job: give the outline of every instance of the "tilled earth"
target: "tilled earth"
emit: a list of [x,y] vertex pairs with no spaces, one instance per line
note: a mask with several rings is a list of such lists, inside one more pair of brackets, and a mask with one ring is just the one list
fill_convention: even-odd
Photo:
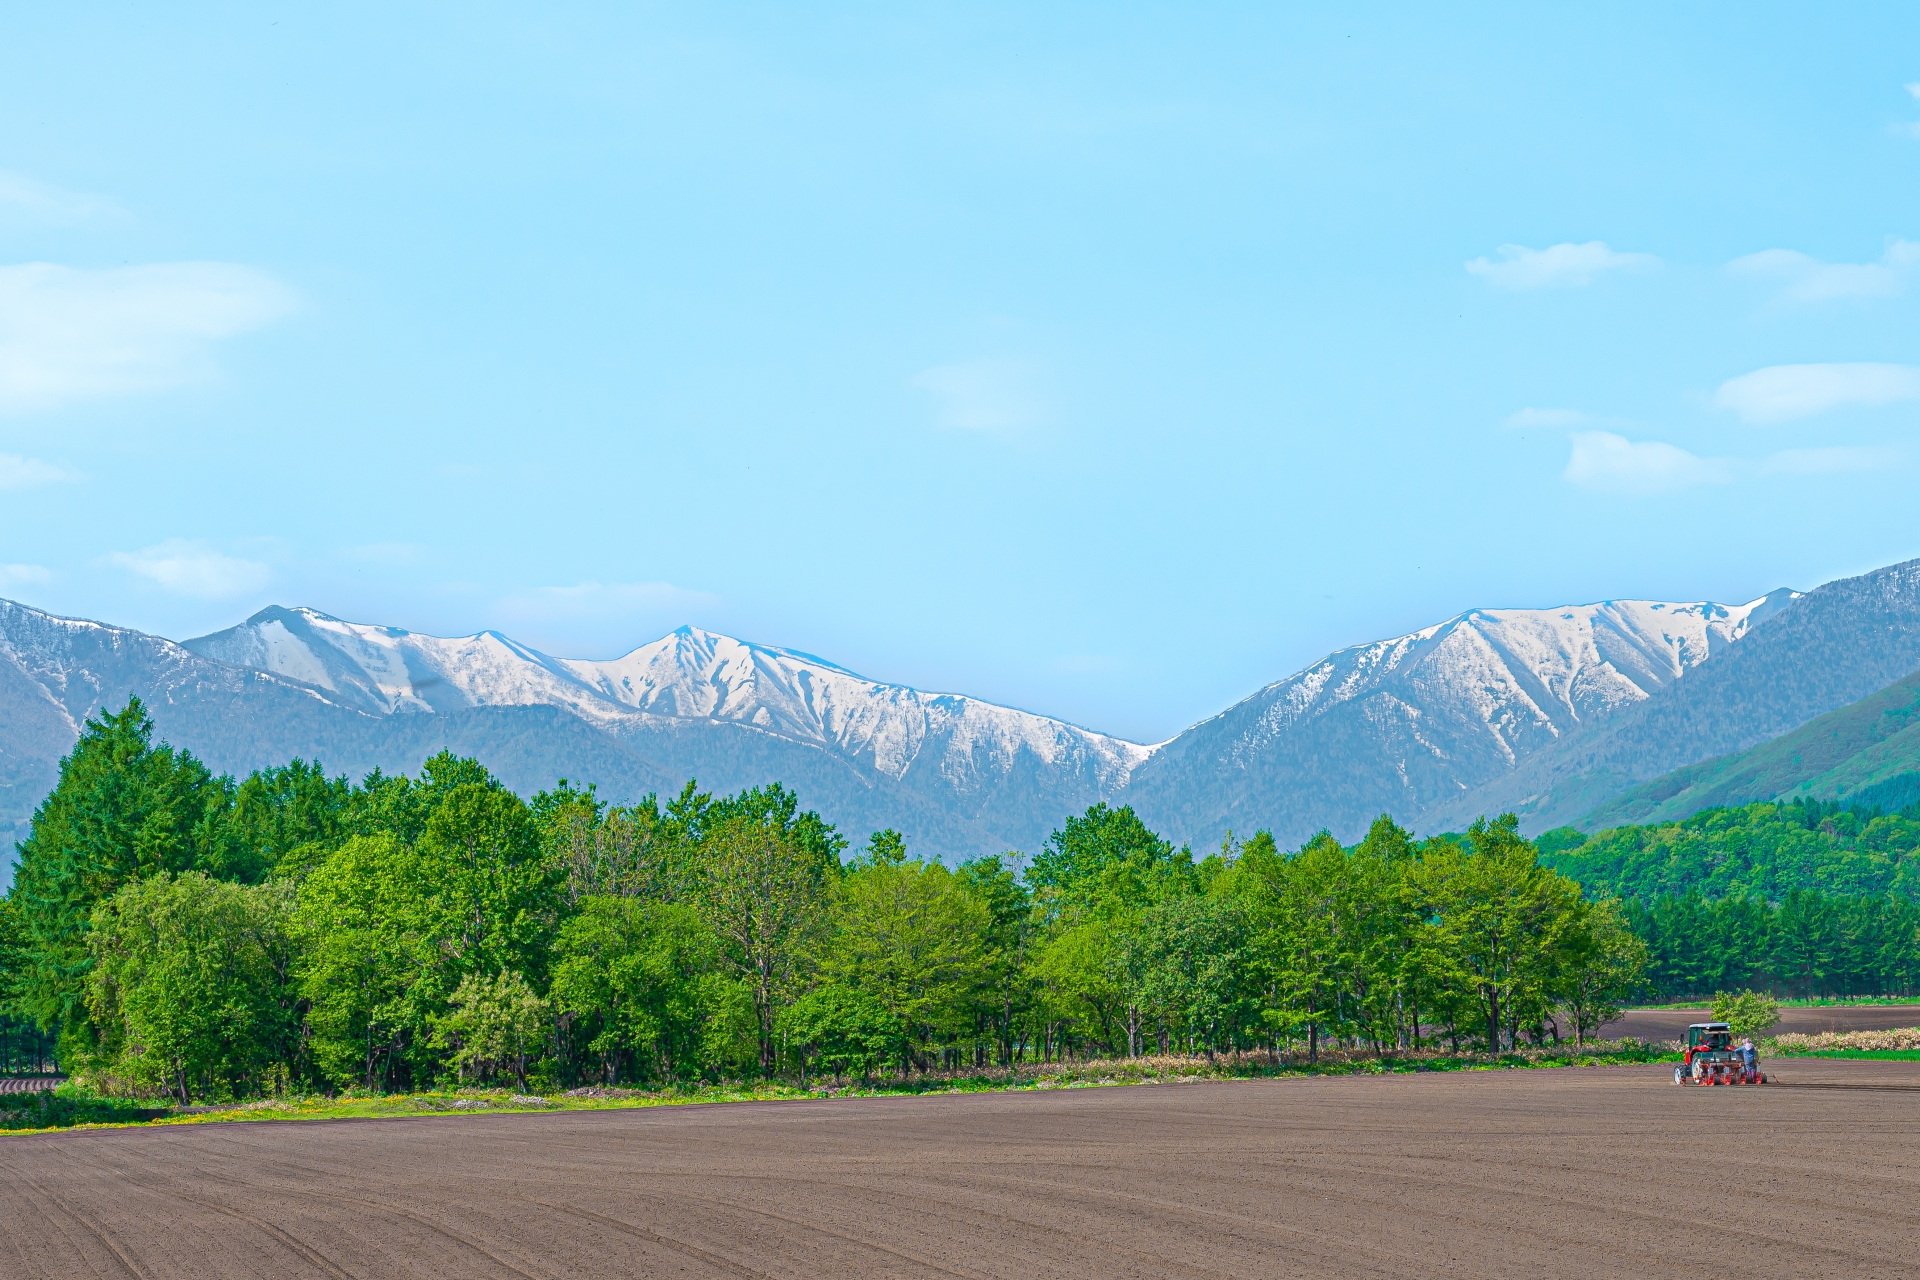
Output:
[[1678,1088],[1666,1066],[1296,1079],[1033,1092],[369,1121],[235,1123],[0,1138],[0,1171],[12,1202],[0,1243],[0,1277],[287,1277],[904,1276],[1697,1276],[1704,1270],[1777,1276],[1913,1276],[1920,1262],[1920,1064],[1774,1060],[1779,1086]]
[[[1765,1034],[1894,1029],[1920,1026],[1920,1005],[1862,1005],[1854,1006],[1791,1006],[1780,1009],[1780,1022]],[[1711,1020],[1711,1013],[1704,1007],[1696,1009],[1638,1009],[1626,1011],[1622,1018],[1604,1025],[1597,1034],[1609,1039],[1631,1037],[1647,1041],[1673,1040],[1683,1037],[1689,1024]]]

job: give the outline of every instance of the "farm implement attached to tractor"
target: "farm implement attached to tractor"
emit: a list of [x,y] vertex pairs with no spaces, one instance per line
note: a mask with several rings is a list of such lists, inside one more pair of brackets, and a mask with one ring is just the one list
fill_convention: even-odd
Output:
[[1689,1026],[1683,1063],[1674,1068],[1674,1084],[1706,1086],[1766,1083],[1766,1077],[1759,1069],[1756,1055],[1750,1042],[1735,1048],[1730,1027],[1724,1023],[1702,1023]]

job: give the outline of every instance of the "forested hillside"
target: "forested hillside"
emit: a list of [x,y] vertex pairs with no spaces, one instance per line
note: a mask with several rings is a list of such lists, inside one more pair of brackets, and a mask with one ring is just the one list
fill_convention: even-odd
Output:
[[1594,810],[1576,824],[1581,830],[1594,831],[1623,825],[1674,822],[1706,808],[1801,796],[1892,810],[1920,798],[1901,799],[1920,777],[1920,671],[1861,700],[1817,718],[1791,732],[1745,751],[1691,765],[1635,788]]
[[[1543,863],[1581,882],[1589,894],[1624,898],[1627,919],[1649,951],[1648,992],[1665,999],[1753,986],[1795,995],[1869,995],[1914,991],[1920,972],[1920,807],[1890,813],[1810,799],[1704,810],[1680,822],[1610,829],[1592,836],[1568,827],[1549,832],[1538,841]],[[1879,794],[1911,804],[1911,782],[1895,779]]]
[[1799,889],[1831,894],[1920,896],[1920,809],[1887,814],[1812,799],[1704,810],[1680,822],[1618,827],[1590,836],[1568,827],[1546,833],[1538,841],[1545,863],[1581,882],[1588,891],[1644,900],[1693,892],[1711,898],[1750,896],[1777,901]]

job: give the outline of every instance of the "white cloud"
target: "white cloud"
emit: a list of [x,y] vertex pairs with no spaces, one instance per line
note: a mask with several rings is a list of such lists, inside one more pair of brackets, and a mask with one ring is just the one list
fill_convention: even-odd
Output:
[[0,209],[15,210],[36,221],[51,223],[68,223],[99,217],[124,217],[124,211],[104,197],[67,191],[13,171],[0,170]]
[[1602,241],[1594,241],[1583,244],[1563,243],[1539,250],[1511,244],[1499,246],[1500,261],[1482,257],[1466,262],[1465,269],[1502,288],[1519,290],[1556,286],[1585,286],[1600,274],[1611,270],[1652,268],[1661,264],[1658,258],[1648,254],[1615,252]]
[[1910,271],[1920,264],[1920,243],[1898,239],[1892,241],[1879,263],[1827,263],[1793,250],[1769,249],[1733,260],[1727,265],[1731,273],[1752,278],[1778,280],[1786,285],[1784,296],[1793,300],[1816,301],[1850,297],[1891,296],[1904,292]]
[[1916,99],[1920,99],[1920,82],[1909,82],[1905,86],[1911,96]]
[[1781,450],[1759,459],[1701,457],[1673,445],[1654,441],[1634,442],[1612,433],[1595,431],[1572,434],[1572,452],[1563,476],[1569,483],[1597,492],[1637,496],[1670,493],[1690,488],[1777,475],[1803,476],[1870,471],[1900,464],[1905,460],[1897,450],[1868,447],[1832,447]]
[[290,289],[253,268],[221,263],[178,263],[95,270],[33,263],[0,267],[0,412],[42,409],[81,399],[157,390],[210,377],[214,369],[208,349],[214,341],[254,329],[289,312],[296,303]]
[[1920,400],[1920,367],[1879,363],[1836,363],[1771,366],[1727,380],[1719,387],[1714,400],[1716,407],[1733,410],[1750,423],[1781,422],[1847,407],[1870,407]]
[[38,585],[51,581],[53,574],[46,568],[38,565],[0,563],[0,589],[10,589],[22,585]]
[[1548,427],[1559,427],[1576,425],[1590,420],[1590,415],[1580,411],[1567,409],[1526,407],[1508,416],[1504,421],[1504,425],[1515,428]]
[[72,478],[70,474],[62,469],[39,460],[8,454],[0,454],[0,490],[20,489],[55,483]]
[[1731,459],[1703,458],[1673,445],[1653,441],[1635,442],[1610,432],[1594,431],[1573,433],[1571,456],[1562,476],[1570,483],[1597,492],[1636,495],[1667,493],[1700,485],[1726,483],[1733,480],[1737,467]]
[[912,378],[910,384],[935,396],[941,426],[961,430],[1006,431],[1044,424],[1047,416],[1045,403],[1036,386],[1036,370],[1027,362],[1012,360],[982,360],[931,367]]
[[204,542],[175,538],[135,552],[115,552],[107,557],[108,562],[137,574],[172,592],[201,599],[221,599],[263,588],[271,579],[271,570],[264,564],[232,557],[212,549]]

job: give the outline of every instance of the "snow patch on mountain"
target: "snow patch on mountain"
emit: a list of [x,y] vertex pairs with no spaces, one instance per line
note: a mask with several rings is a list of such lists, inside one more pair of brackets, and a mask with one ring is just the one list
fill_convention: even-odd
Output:
[[1483,729],[1511,762],[1537,739],[1551,740],[1651,696],[1785,606],[1797,593],[1781,590],[1741,605],[1625,600],[1547,609],[1474,610],[1415,632],[1338,651],[1310,667],[1255,694],[1216,720],[1262,704],[1265,708],[1232,749],[1235,755],[1254,754],[1291,727],[1340,704],[1388,691],[1410,713],[1446,708]]
[[185,642],[194,653],[313,684],[351,705],[380,714],[447,711],[466,707],[556,705],[616,731],[637,721],[688,720],[732,722],[817,746],[896,781],[916,767],[935,770],[962,791],[975,789],[982,774],[1007,774],[1026,756],[1039,766],[1084,771],[1102,789],[1119,789],[1152,749],[1049,718],[968,698],[874,681],[811,655],[685,627],[614,660],[556,659],[492,631],[449,639],[341,620],[312,609],[265,609],[238,627]]

